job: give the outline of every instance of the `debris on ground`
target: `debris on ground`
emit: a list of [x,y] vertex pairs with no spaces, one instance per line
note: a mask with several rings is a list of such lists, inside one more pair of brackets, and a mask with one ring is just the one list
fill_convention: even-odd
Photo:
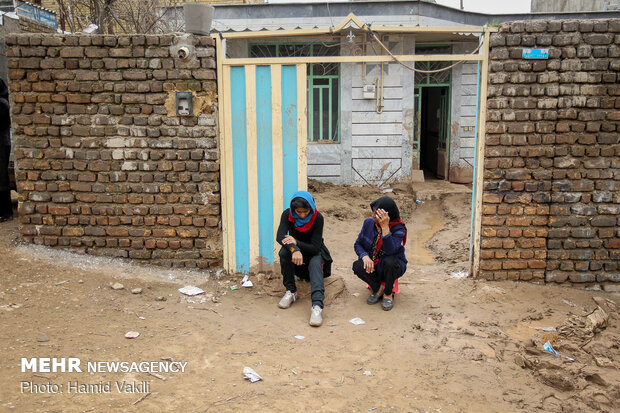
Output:
[[262,377],[251,368],[249,367],[245,367],[244,366],[243,371],[244,378],[248,380],[252,383],[262,380]]
[[114,290],[120,290],[124,289],[124,285],[120,283],[117,282],[110,285],[110,288]]
[[133,339],[136,338],[140,336],[140,333],[135,331],[129,331],[125,334],[125,338],[129,339]]
[[37,342],[48,342],[50,341],[50,337],[47,334],[43,333],[39,333],[37,336]]
[[453,279],[463,279],[469,277],[469,272],[464,270],[461,271],[450,273],[450,278]]
[[350,319],[349,322],[355,325],[361,325],[365,324],[365,321],[359,317],[357,317]]
[[248,288],[254,287],[253,286],[253,284],[251,280],[249,280],[249,276],[247,275],[245,275],[241,282],[243,287]]
[[[612,301],[599,297],[593,297],[596,306],[580,315],[572,314],[555,328],[540,328],[523,351],[515,355],[514,362],[522,368],[532,370],[535,377],[542,383],[558,391],[569,393],[562,397],[564,409],[553,407],[546,410],[553,411],[582,411],[590,409],[594,411],[610,412],[617,408],[620,397],[620,376],[616,369],[609,369],[614,365],[612,361],[620,359],[620,337],[615,333],[605,331],[610,327],[612,322],[618,320],[617,305]],[[543,352],[537,346],[544,339]],[[544,357],[550,353],[556,358]],[[551,402],[545,398],[543,404]]]
[[178,289],[179,292],[185,295],[189,296],[193,296],[201,294],[203,294],[205,291],[200,288],[190,285],[186,286]]

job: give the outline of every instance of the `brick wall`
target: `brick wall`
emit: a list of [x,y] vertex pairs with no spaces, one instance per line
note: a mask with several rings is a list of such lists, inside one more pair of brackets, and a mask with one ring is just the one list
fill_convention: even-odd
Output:
[[[590,286],[597,284],[608,290],[618,290],[619,272],[620,246],[619,214],[620,208],[620,58],[620,19],[601,21],[532,21],[503,24],[499,32],[491,37],[490,65],[484,181],[480,276],[487,279],[537,280],[580,283]],[[522,48],[549,48],[549,60],[522,60]]]
[[[219,165],[216,136],[216,76],[213,44],[210,38],[185,35],[139,36],[68,36],[31,34],[6,36],[11,95],[16,169],[20,202],[19,209],[22,236],[28,242],[78,250],[93,254],[138,259],[165,266],[207,267],[221,264]],[[176,91],[193,91],[194,116],[178,117],[175,110]],[[187,61],[178,60],[174,51],[184,43],[193,51]]]

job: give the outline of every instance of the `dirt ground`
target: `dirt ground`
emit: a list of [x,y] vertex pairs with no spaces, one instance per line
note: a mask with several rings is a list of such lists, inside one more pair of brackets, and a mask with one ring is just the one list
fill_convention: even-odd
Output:
[[[16,220],[0,224],[0,411],[154,411],[230,412],[234,411],[423,412],[611,412],[620,410],[620,350],[619,295],[562,286],[511,282],[484,282],[467,277],[471,194],[467,188],[440,182],[395,186],[388,195],[395,197],[408,228],[407,254],[410,266],[402,279],[392,312],[365,303],[368,291],[349,269],[355,257],[352,246],[372,200],[382,195],[380,189],[335,186],[313,182],[310,187],[326,220],[325,238],[335,260],[333,277],[326,279],[327,297],[322,328],[308,326],[310,303],[305,282],[298,285],[302,298],[286,311],[276,307],[283,290],[279,276],[266,273],[251,277],[255,287],[230,290],[231,285],[240,286],[240,277],[213,272],[152,268],[125,261],[83,256],[37,246],[19,244]],[[78,357],[83,366],[90,361],[187,361],[185,373],[21,373],[20,360],[25,357]],[[149,385],[128,393],[119,393],[113,386],[110,393],[67,393],[68,383],[90,384],[123,382]],[[176,290],[189,284],[203,288],[207,293],[189,298]],[[253,383],[243,379],[243,367],[252,367],[264,380]],[[23,391],[24,383],[44,390],[55,384],[63,387],[61,393]],[[542,348],[547,339],[562,357],[556,357]],[[138,331],[141,336],[131,340],[124,338],[127,331]],[[366,322],[358,326],[348,321],[358,316]],[[112,290],[111,283],[123,283],[124,289]]]

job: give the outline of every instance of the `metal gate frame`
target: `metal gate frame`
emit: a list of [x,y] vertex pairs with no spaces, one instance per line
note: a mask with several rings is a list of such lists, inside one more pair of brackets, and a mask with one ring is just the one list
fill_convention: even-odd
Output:
[[[479,273],[482,205],[482,186],[484,159],[484,142],[485,132],[490,33],[499,31],[496,27],[463,26],[449,27],[435,27],[373,26],[372,30],[351,12],[337,27],[324,28],[246,32],[231,32],[212,34],[216,47],[218,94],[218,123],[221,177],[222,230],[223,244],[223,264],[227,271],[236,271],[234,252],[235,248],[234,185],[231,174],[232,158],[231,125],[225,114],[230,104],[230,96],[226,96],[226,85],[225,68],[233,66],[290,65],[303,65],[309,63],[376,63],[428,61],[477,61],[481,63],[481,87],[479,95],[479,111],[474,172],[474,182],[472,219],[474,223],[471,243],[473,251],[472,273],[475,277]],[[410,55],[340,56],[260,58],[227,58],[225,52],[225,39],[249,39],[336,35],[343,30],[352,29],[370,33],[415,34],[472,34],[479,33],[483,35],[482,46],[478,54],[422,55]],[[300,148],[303,152],[299,152],[300,159],[298,165],[307,164],[305,143],[299,142]],[[306,170],[299,167],[298,174],[303,177],[304,189],[306,182]],[[252,257],[253,262],[257,262],[259,257]],[[257,226],[250,226],[251,230],[257,230]],[[251,238],[257,239],[258,233]]]

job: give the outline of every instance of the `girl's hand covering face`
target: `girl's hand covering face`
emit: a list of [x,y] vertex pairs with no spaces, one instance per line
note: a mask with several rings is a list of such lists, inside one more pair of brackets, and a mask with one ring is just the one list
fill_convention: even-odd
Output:
[[374,211],[373,216],[374,221],[380,226],[383,226],[388,224],[390,220],[388,212],[382,209],[378,209]]

